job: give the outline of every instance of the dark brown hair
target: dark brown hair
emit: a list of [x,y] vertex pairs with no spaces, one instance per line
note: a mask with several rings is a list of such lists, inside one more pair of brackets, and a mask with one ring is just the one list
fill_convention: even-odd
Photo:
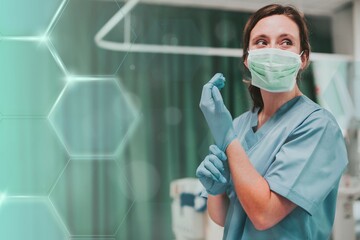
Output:
[[[284,15],[288,17],[296,23],[299,29],[300,39],[300,43],[301,51],[303,51],[303,54],[308,60],[311,48],[309,41],[309,34],[307,25],[304,16],[295,8],[291,6],[285,6],[277,4],[271,4],[261,8],[251,15],[246,24],[243,33],[243,62],[247,59],[249,47],[250,35],[252,30],[259,21],[264,18],[274,15]],[[249,90],[251,97],[253,101],[253,110],[258,107],[259,107],[261,111],[264,105],[262,98],[261,93],[259,88],[252,85],[250,85]],[[299,70],[298,79],[301,73]]]

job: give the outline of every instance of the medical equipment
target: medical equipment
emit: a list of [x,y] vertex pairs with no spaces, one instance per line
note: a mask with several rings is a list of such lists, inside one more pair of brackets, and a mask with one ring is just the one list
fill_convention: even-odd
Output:
[[356,231],[355,233],[356,225],[356,220],[354,214],[354,201],[360,197],[360,183],[358,179],[350,176],[346,174],[342,179],[340,183],[337,202],[336,212],[333,230],[333,234],[332,239],[335,240],[340,240],[344,239],[349,240],[356,240]]
[[349,162],[348,170],[345,174],[341,180],[338,193],[336,212],[333,230],[333,240],[340,240],[344,239],[349,240],[353,240],[357,239],[358,229],[358,222],[360,219],[360,201],[359,203],[360,195],[359,162],[359,154],[360,146],[359,144],[360,128],[358,124],[357,128],[354,122],[347,131],[347,146]]
[[172,213],[172,228],[176,240],[216,240],[221,239],[222,233],[222,228],[212,222],[208,216],[206,209],[206,199],[200,196],[203,189],[202,185],[197,178],[185,178],[172,181],[170,185],[170,195],[172,199],[171,209]]
[[332,59],[332,60],[313,61],[313,68],[318,100],[321,105],[332,112],[341,128],[347,144],[348,158],[349,160],[348,169],[342,178],[339,187],[335,220],[334,223],[332,240],[339,240],[345,239],[356,240],[356,221],[360,219],[360,216],[354,212],[357,208],[356,202],[360,197],[360,173],[359,160],[360,147],[359,143],[360,125],[354,102],[349,89],[351,89],[351,81],[354,77],[351,61],[343,59]]

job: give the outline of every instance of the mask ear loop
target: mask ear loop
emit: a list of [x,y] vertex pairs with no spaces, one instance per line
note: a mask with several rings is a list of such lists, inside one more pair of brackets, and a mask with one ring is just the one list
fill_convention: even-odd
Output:
[[[302,58],[302,56],[304,52],[304,50],[299,54],[300,58],[301,60]],[[303,70],[301,66],[300,65],[300,70]],[[303,64],[302,60],[301,61]]]

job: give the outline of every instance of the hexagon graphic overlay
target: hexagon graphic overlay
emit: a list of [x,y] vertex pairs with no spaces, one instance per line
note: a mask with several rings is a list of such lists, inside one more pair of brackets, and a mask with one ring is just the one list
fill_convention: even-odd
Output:
[[6,198],[0,209],[0,239],[15,240],[31,239],[42,240],[64,240],[68,235],[67,230],[59,219],[47,198]]
[[60,96],[57,102],[50,113],[49,118],[55,129],[58,135],[65,145],[72,156],[101,156],[114,154],[117,148],[126,137],[126,135],[136,118],[136,112],[133,106],[126,96],[124,91],[114,79],[110,80],[76,81],[70,81]]
[[4,115],[42,115],[46,117],[61,91],[65,85],[65,76],[55,61],[46,44],[32,41],[0,41],[0,55],[1,77],[0,100],[0,112]]
[[121,222],[123,221],[132,205],[132,202],[127,200],[124,191],[131,191],[124,177],[120,175],[119,168],[114,160],[104,159],[93,159],[90,161],[87,159],[72,159],[69,163],[49,196],[55,207],[64,221],[70,232],[73,237],[80,236],[109,236],[113,235]]
[[[95,43],[94,37],[101,27],[109,20],[109,16],[114,15],[120,8],[123,3],[117,2],[115,0],[105,1],[70,0],[61,15],[49,34],[52,43],[70,75],[105,76],[113,75],[118,71],[123,60],[127,56],[127,52],[118,52],[100,48]],[[125,36],[124,29],[124,23],[120,22],[106,37],[107,39],[120,40],[124,40]],[[130,43],[135,42],[136,36],[131,30],[129,40]],[[68,27],[74,25],[75,22],[77,27]],[[92,19],[91,24],[89,24],[89,19]]]
[[7,195],[31,195],[33,196],[48,195],[52,186],[65,166],[69,159],[68,155],[64,148],[63,144],[59,140],[47,119],[33,119],[3,119],[0,123],[0,143],[1,147],[0,154],[0,191],[6,191]]
[[14,0],[16,1],[8,0],[4,0],[0,2],[0,32],[5,36],[36,36],[45,34],[54,17],[56,18],[58,10],[61,7],[63,0],[30,0]]

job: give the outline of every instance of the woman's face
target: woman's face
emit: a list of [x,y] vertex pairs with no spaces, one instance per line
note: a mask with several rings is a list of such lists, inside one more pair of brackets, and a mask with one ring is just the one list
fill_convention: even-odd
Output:
[[[284,15],[271,15],[273,16],[266,17],[260,20],[255,26],[250,33],[249,50],[259,49],[264,48],[276,48],[293,52],[299,54],[301,50],[299,29],[296,23],[288,17]],[[306,65],[306,58],[302,54],[302,64],[301,68],[304,68]],[[245,61],[246,67],[247,65],[247,61]]]

